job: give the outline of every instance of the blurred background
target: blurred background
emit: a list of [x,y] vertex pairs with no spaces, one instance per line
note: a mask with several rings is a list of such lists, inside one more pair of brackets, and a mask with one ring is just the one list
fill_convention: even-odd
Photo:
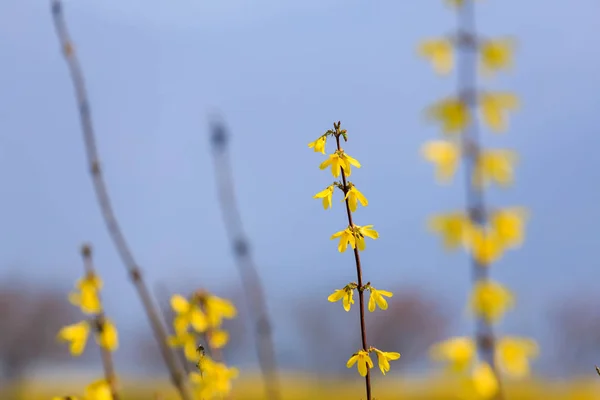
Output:
[[[364,279],[395,293],[388,311],[368,314],[369,339],[380,347],[403,353],[391,375],[421,379],[433,370],[426,353],[431,343],[449,336],[472,333],[472,321],[464,310],[471,281],[466,253],[445,253],[438,238],[425,230],[428,215],[465,207],[462,179],[449,186],[436,186],[432,166],[420,158],[419,147],[440,134],[437,127],[424,121],[423,108],[455,90],[455,79],[436,77],[429,64],[416,56],[418,41],[455,30],[455,17],[440,1],[278,0],[143,0],[88,2],[64,0],[65,14],[86,79],[103,170],[121,226],[159,303],[167,309],[169,295],[204,288],[236,302],[241,317],[229,323],[232,339],[224,354],[229,363],[251,373],[257,364],[244,307],[241,283],[220,214],[209,137],[209,113],[221,114],[231,135],[229,145],[240,213],[265,290],[273,325],[277,359],[282,370],[306,374],[356,375],[344,365],[359,344],[357,315],[325,300],[332,291],[355,279],[351,252],[339,254],[329,236],[344,227],[344,210],[336,203],[327,213],[312,196],[332,182],[318,167],[323,158],[306,147],[339,119],[351,138],[345,148],[364,165],[352,175],[371,202],[357,213],[357,224],[374,224],[381,237],[364,252]],[[506,254],[492,269],[492,277],[509,286],[517,296],[517,306],[498,327],[499,333],[535,337],[542,350],[534,365],[536,378],[559,381],[593,377],[595,363],[600,363],[600,269],[596,260],[600,244],[600,157],[600,75],[600,4],[597,0],[549,1],[480,1],[477,13],[479,30],[489,36],[514,35],[518,41],[515,70],[484,83],[488,88],[515,91],[524,105],[511,119],[507,134],[484,134],[485,144],[516,149],[520,157],[514,187],[504,191],[492,190],[488,198],[493,206],[523,205],[531,211],[524,248]],[[120,374],[135,377],[166,375],[139,301],[105,229],[90,181],[72,86],[53,27],[47,0],[0,0],[0,193],[0,369],[2,382],[101,373],[98,353],[91,350],[75,361],[55,339],[58,328],[81,318],[65,296],[83,272],[78,248],[83,241],[94,244],[96,268],[105,281],[103,296],[107,312],[119,327],[121,346],[114,357]]]

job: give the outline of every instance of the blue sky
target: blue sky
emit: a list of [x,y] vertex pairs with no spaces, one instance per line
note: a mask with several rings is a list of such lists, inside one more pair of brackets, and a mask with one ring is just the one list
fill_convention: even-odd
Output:
[[[268,0],[195,1],[181,0],[177,2],[105,0],[97,3],[65,1],[66,15],[86,77],[104,170],[118,217],[149,282],[166,281],[175,288],[191,278],[210,288],[240,285],[219,215],[208,142],[207,114],[218,109],[234,135],[231,148],[243,218],[268,289],[269,305],[278,318],[286,315],[288,292],[325,297],[331,289],[353,280],[350,254],[339,255],[329,236],[344,226],[341,204],[326,213],[312,195],[332,182],[328,174],[317,169],[323,157],[305,146],[339,119],[351,135],[346,150],[364,165],[352,177],[371,201],[369,207],[357,213],[357,224],[374,224],[382,238],[369,244],[364,257],[366,278],[375,284],[420,286],[461,307],[470,280],[465,255],[445,255],[437,239],[426,232],[423,224],[429,214],[463,206],[462,179],[447,187],[436,186],[431,167],[418,157],[422,142],[440,136],[436,127],[423,122],[422,108],[455,89],[454,78],[438,78],[414,50],[418,40],[452,31],[455,18],[439,1],[409,1],[307,0],[300,2]],[[525,246],[494,266],[492,275],[516,290],[520,304],[501,327],[501,331],[545,337],[544,319],[552,302],[569,295],[595,292],[600,278],[597,262],[600,180],[598,96],[600,92],[600,26],[596,23],[600,5],[596,0],[548,1],[480,1],[478,26],[489,36],[511,34],[520,39],[515,70],[486,84],[489,89],[514,90],[522,97],[523,109],[512,117],[510,131],[502,136],[485,133],[486,144],[518,149],[521,159],[514,188],[489,195],[494,205],[526,205],[532,214]],[[77,248],[83,240],[94,243],[97,264],[106,281],[107,310],[130,334],[144,316],[104,227],[87,172],[71,84],[55,38],[47,1],[4,0],[0,4],[0,50],[3,72],[0,76],[0,179],[2,186],[0,276],[16,275],[67,288],[82,271]],[[283,329],[276,338],[282,347],[288,346]]]

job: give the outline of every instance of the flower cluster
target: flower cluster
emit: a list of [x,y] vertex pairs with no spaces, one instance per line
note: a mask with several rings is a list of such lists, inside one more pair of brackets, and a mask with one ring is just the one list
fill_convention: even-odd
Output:
[[326,160],[321,163],[320,169],[329,168],[334,178],[339,178],[313,197],[317,199],[322,199],[323,209],[332,208],[332,198],[336,188],[342,192],[348,218],[348,226],[342,230],[332,235],[330,239],[339,239],[338,250],[341,254],[346,251],[349,246],[353,249],[356,263],[358,282],[349,283],[341,289],[336,290],[328,297],[328,301],[335,302],[342,300],[343,308],[348,312],[354,302],[354,291],[358,292],[359,300],[362,340],[363,347],[351,356],[347,363],[348,369],[356,364],[360,375],[367,378],[367,395],[370,399],[370,390],[369,369],[373,368],[373,363],[370,357],[370,353],[376,353],[380,370],[384,374],[390,370],[389,361],[398,359],[401,354],[392,352],[384,352],[371,346],[367,347],[365,335],[366,329],[364,319],[364,292],[368,291],[370,295],[368,306],[369,311],[374,311],[376,306],[385,311],[388,307],[385,297],[392,297],[392,293],[384,290],[377,290],[369,283],[363,284],[359,252],[365,250],[366,246],[365,238],[376,239],[380,236],[371,224],[362,226],[354,224],[352,217],[352,213],[357,211],[359,203],[362,207],[368,206],[368,200],[358,189],[355,184],[346,179],[351,176],[352,167],[360,168],[361,164],[341,148],[341,138],[347,142],[347,131],[341,128],[340,121],[334,124],[334,129],[326,132],[308,146],[316,151],[326,155],[326,144],[329,137],[336,141],[336,150],[328,156]]
[[[421,150],[424,158],[434,164],[437,181],[449,184],[457,170],[460,160],[464,158],[467,177],[467,210],[451,212],[434,216],[429,223],[431,230],[441,236],[445,248],[450,250],[462,247],[470,253],[476,278],[472,290],[469,306],[471,313],[479,320],[476,338],[456,337],[432,346],[431,354],[434,359],[447,362],[450,370],[462,374],[470,389],[479,398],[501,398],[500,372],[512,377],[523,377],[529,374],[529,359],[537,355],[538,349],[534,340],[517,337],[494,338],[493,327],[515,303],[514,295],[503,285],[489,279],[489,266],[498,260],[508,250],[518,248],[523,242],[527,211],[521,207],[487,209],[483,200],[483,191],[492,184],[504,189],[513,182],[517,157],[514,151],[506,149],[482,149],[478,143],[476,121],[477,117],[494,133],[504,132],[508,126],[508,113],[518,107],[518,98],[514,93],[483,90],[475,87],[477,67],[483,77],[489,78],[512,67],[514,43],[511,39],[496,39],[484,38],[471,31],[474,17],[474,0],[447,0],[459,15],[459,32],[454,35],[426,40],[420,45],[419,53],[431,62],[435,71],[440,74],[449,74],[457,63],[460,77],[460,89],[457,95],[440,100],[427,109],[427,117],[439,123],[445,139],[427,142]],[[463,49],[463,57],[455,57]]]
[[[173,321],[175,335],[169,338],[169,346],[182,348],[186,359],[197,362],[197,367],[199,371],[190,373],[190,381],[194,386],[198,397],[203,399],[218,398],[229,394],[232,386],[231,380],[237,377],[238,373],[236,368],[228,367],[222,362],[220,351],[229,341],[229,333],[222,328],[223,319],[233,319],[238,314],[235,306],[229,301],[216,296],[203,290],[198,290],[188,299],[180,295],[174,295],[171,299],[171,306],[176,315]],[[203,338],[211,354],[204,354],[204,347],[196,345],[199,337]],[[200,359],[197,358],[200,352]]]
[[57,396],[53,397],[53,400],[113,400],[113,396],[111,390],[110,384],[104,379],[94,381],[85,388],[85,393],[83,397],[73,396],[63,396],[59,397]]

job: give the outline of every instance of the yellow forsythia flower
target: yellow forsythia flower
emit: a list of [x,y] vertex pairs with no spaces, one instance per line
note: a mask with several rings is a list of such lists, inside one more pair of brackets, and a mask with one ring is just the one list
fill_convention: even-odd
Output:
[[349,243],[353,250],[356,246],[356,239],[353,230],[349,227],[332,235],[330,239],[332,240],[339,237],[338,252],[345,252]]
[[229,340],[229,334],[227,331],[220,329],[214,329],[210,331],[208,336],[208,340],[210,347],[217,349],[223,348],[227,344]]
[[439,182],[447,182],[451,180],[457,168],[460,158],[460,149],[455,143],[440,140],[438,141],[428,141],[422,148],[422,154],[426,160],[432,162],[436,168],[436,177]]
[[181,295],[173,295],[171,299],[171,307],[176,313],[173,324],[176,334],[182,333],[187,331],[189,324],[198,332],[205,332],[208,326],[208,322],[205,314],[201,310],[197,304],[191,303]]
[[86,314],[96,314],[102,311],[102,306],[99,297],[99,292],[103,285],[102,279],[95,275],[89,275],[77,281],[76,286],[77,290],[70,293],[68,297],[71,304],[80,307],[81,311]]
[[320,169],[324,169],[330,166],[331,168],[332,175],[337,178],[340,174],[341,169],[348,178],[351,174],[351,166],[355,166],[356,168],[360,168],[361,164],[355,159],[346,154],[343,150],[336,150],[335,153],[329,155],[329,158],[320,164]]
[[343,306],[344,310],[348,312],[350,310],[351,306],[354,302],[353,296],[356,285],[349,284],[345,288],[335,290],[328,298],[328,302],[336,302],[343,299]]
[[451,212],[453,213],[442,214],[434,216],[429,220],[429,227],[432,231],[441,235],[446,249],[450,250],[455,249],[464,244],[467,237],[467,234],[471,226],[470,218],[463,212]]
[[233,319],[237,314],[237,310],[231,301],[211,294],[205,294],[203,301],[204,310],[210,327],[217,328],[222,324],[222,319]]
[[483,187],[493,182],[501,186],[507,186],[513,182],[514,166],[517,160],[517,156],[515,152],[508,150],[483,150],[480,154],[475,166],[473,177],[473,183],[478,187]]
[[118,332],[115,326],[109,319],[105,319],[103,323],[101,332],[96,335],[96,340],[99,345],[104,348],[110,351],[115,351],[118,347]]
[[334,185],[331,185],[327,187],[327,188],[320,192],[314,195],[313,198],[318,199],[316,198],[321,198],[322,200],[323,207],[325,210],[331,207],[332,207],[332,197],[334,190]]
[[390,366],[389,361],[392,360],[396,360],[400,358],[400,353],[394,352],[384,352],[377,349],[373,349],[376,353],[378,360],[378,365],[383,375],[390,370]]
[[527,214],[526,210],[521,207],[513,207],[511,208],[497,210],[491,213],[490,220],[490,224],[504,247],[509,248],[519,247],[524,242],[524,227]]
[[308,147],[314,149],[314,152],[320,152],[325,155],[326,138],[327,140],[326,136],[322,136],[316,140],[315,141],[308,144]]
[[445,38],[440,39],[434,39],[423,41],[418,50],[420,55],[430,60],[436,73],[444,75],[450,73],[454,65],[454,55],[452,42]]
[[190,332],[182,332],[168,338],[168,342],[169,346],[174,347],[178,347],[183,348],[186,359],[190,361],[194,361],[197,359],[197,355],[196,338],[194,334]]
[[450,371],[455,372],[465,372],[469,370],[476,357],[476,347],[474,341],[469,337],[454,337],[435,344],[430,349],[430,355],[433,360],[438,361],[446,362]]
[[348,183],[350,187],[345,196],[343,200],[348,200],[348,205],[351,211],[354,212],[357,210],[358,202],[364,207],[368,206],[368,201],[364,195],[352,184]]
[[514,296],[507,288],[499,283],[491,281],[477,281],[474,285],[470,301],[470,310],[476,315],[482,318],[489,323],[497,322],[504,314],[508,309],[514,306]]
[[479,49],[481,70],[482,69],[484,75],[490,76],[494,73],[504,69],[509,69],[513,63],[513,53],[514,41],[510,39],[499,39],[497,40],[486,40],[481,43]]
[[518,108],[519,104],[517,96],[511,93],[482,93],[479,101],[483,119],[493,132],[504,132],[507,128],[506,115],[508,111],[512,111]]
[[368,352],[363,350],[359,350],[359,351],[351,356],[347,363],[347,368],[351,368],[356,363],[358,371],[361,376],[366,376],[369,368],[373,368],[373,363],[370,357]]
[[440,101],[429,107],[427,111],[427,116],[431,119],[438,121],[441,124],[443,132],[448,134],[459,133],[465,130],[471,121],[471,117],[467,106],[460,98],[448,98]]
[[81,321],[81,322],[63,327],[58,333],[57,338],[59,341],[68,342],[70,343],[70,353],[74,356],[78,356],[82,354],[84,350],[89,336],[90,330],[90,324],[86,321]]
[[359,226],[355,224],[353,228],[349,227],[342,231],[340,231],[331,236],[331,240],[338,238],[340,239],[338,246],[338,252],[345,252],[347,248],[348,244],[354,249],[357,248],[361,251],[365,251],[366,245],[364,238],[368,237],[374,240],[378,238],[379,236],[378,232],[372,229],[373,225]]
[[480,227],[481,226],[471,226],[468,230],[468,237],[467,242],[475,261],[482,266],[487,266],[498,260],[502,256],[504,249],[503,242],[500,236],[495,231]]
[[224,364],[215,362],[206,355],[202,362],[202,373],[191,372],[189,376],[190,380],[194,386],[195,392],[198,399],[204,399],[221,398],[230,394],[232,387],[232,380],[236,378],[239,373],[236,367],[228,367]]
[[370,298],[368,304],[368,311],[373,312],[377,305],[380,309],[385,310],[388,308],[387,300],[383,297],[392,297],[393,293],[388,291],[382,290],[378,290],[373,287],[369,285],[368,289],[370,292]]
[[374,240],[379,238],[379,233],[373,229],[372,230],[373,225],[369,225],[361,226],[355,225],[354,228],[356,238],[356,242],[357,246],[360,251],[365,251],[366,245],[364,238],[368,237]]
[[85,394],[85,400],[112,400],[113,398],[110,386],[105,379],[101,379],[92,383],[86,387]]
[[490,365],[486,363],[480,363],[476,365],[471,373],[471,380],[473,387],[479,398],[486,399],[492,398],[499,390],[499,382]]
[[527,377],[530,373],[529,359],[537,356],[539,351],[537,343],[533,340],[526,338],[514,337],[510,336],[501,338],[497,341],[496,348],[496,358],[499,368],[505,373],[514,378],[520,378]]

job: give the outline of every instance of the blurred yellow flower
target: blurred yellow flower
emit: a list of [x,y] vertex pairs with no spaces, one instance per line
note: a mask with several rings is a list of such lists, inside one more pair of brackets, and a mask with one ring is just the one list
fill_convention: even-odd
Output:
[[380,309],[385,310],[388,308],[388,303],[384,297],[392,297],[393,293],[388,291],[382,290],[378,290],[373,287],[369,285],[368,289],[370,292],[370,296],[368,304],[368,311],[373,312],[377,305]]
[[356,168],[360,168],[361,164],[355,159],[348,155],[342,150],[336,150],[335,153],[329,155],[328,159],[321,163],[320,168],[322,170],[330,166],[331,168],[332,175],[337,178],[340,174],[341,169],[348,178],[351,174],[351,166],[355,166]]
[[486,40],[481,43],[479,51],[480,59],[480,63],[482,71],[485,76],[490,76],[496,72],[508,69],[513,65],[513,55],[514,41],[511,39],[504,38],[506,39]]
[[229,333],[222,329],[212,329],[208,335],[208,340],[210,348],[218,349],[222,348],[228,343],[229,339]]
[[179,334],[187,331],[189,324],[198,332],[205,332],[208,326],[207,316],[202,312],[198,304],[192,303],[182,296],[177,294],[171,297],[171,307],[176,313],[173,324],[176,334]]
[[396,360],[400,358],[400,353],[394,352],[384,352],[377,349],[373,349],[376,353],[378,360],[378,365],[383,375],[390,370],[390,365],[389,360]]
[[172,347],[178,347],[183,348],[186,359],[190,361],[195,361],[197,358],[197,354],[196,337],[193,333],[189,332],[183,332],[169,337],[167,343]]
[[95,381],[86,387],[85,392],[85,400],[113,400],[113,398],[110,386],[104,378],[99,380]]
[[351,368],[357,363],[357,368],[360,375],[364,377],[366,376],[369,368],[373,368],[373,363],[370,357],[368,352],[364,350],[360,350],[351,356],[347,363],[347,368]]
[[344,310],[348,312],[350,310],[351,306],[354,302],[353,296],[356,285],[350,284],[343,287],[345,288],[335,290],[328,298],[328,302],[336,302],[343,299],[343,306]]
[[314,141],[308,144],[308,147],[314,149],[314,152],[320,152],[325,155],[325,149],[327,136],[321,136],[321,137]]
[[499,389],[499,382],[493,370],[489,364],[483,362],[476,365],[471,373],[471,377],[473,388],[477,394],[481,399],[489,399],[496,395]]
[[490,224],[504,247],[509,248],[515,248],[521,246],[524,240],[524,227],[527,216],[527,212],[525,208],[521,207],[514,207],[510,208],[496,210],[490,214]]
[[465,240],[467,239],[467,234],[471,224],[469,217],[463,212],[453,212],[451,213],[436,215],[430,218],[428,225],[433,232],[441,235],[446,249],[450,250],[455,249],[465,244]]
[[421,56],[428,59],[432,64],[436,73],[443,75],[450,73],[454,65],[454,55],[452,42],[444,37],[440,39],[432,39],[423,41],[419,46],[418,51]]
[[364,207],[368,206],[368,201],[364,195],[351,183],[348,182],[349,188],[343,200],[348,200],[348,205],[351,211],[354,212],[357,210],[358,202]]
[[74,357],[78,356],[82,354],[84,350],[89,336],[90,330],[90,326],[88,322],[84,320],[84,321],[63,327],[59,332],[57,336],[57,340],[64,342],[70,342],[70,352]]
[[99,291],[103,288],[103,283],[100,277],[93,275],[87,275],[83,278],[78,280],[76,284],[77,290],[69,294],[68,298],[70,303],[80,308],[83,313],[88,314],[96,314],[102,311],[102,306],[99,297]]
[[99,345],[104,348],[110,351],[115,351],[118,347],[118,334],[117,330],[115,326],[111,320],[105,318],[102,324],[102,327],[100,332],[96,334],[96,340]]
[[195,391],[199,399],[205,399],[222,398],[230,394],[232,387],[232,380],[236,378],[239,373],[236,367],[227,367],[225,364],[216,362],[206,356],[202,362],[202,373],[191,372],[189,376],[191,383],[195,386]]
[[476,346],[473,340],[469,337],[454,337],[435,344],[430,349],[430,355],[433,360],[447,363],[448,369],[454,372],[465,372],[469,370],[476,358]]
[[332,207],[332,197],[334,190],[335,186],[334,185],[330,185],[325,189],[318,193],[312,197],[316,199],[321,198],[322,200],[323,207],[325,210],[331,207]]
[[496,150],[484,150],[480,153],[474,168],[473,177],[473,184],[480,188],[488,185],[493,182],[501,186],[507,186],[513,182],[514,166],[517,160],[517,155],[514,151],[500,149]]
[[504,250],[504,243],[502,239],[495,231],[479,226],[471,226],[467,231],[467,242],[473,258],[481,266],[488,266],[499,259],[502,255]]
[[482,318],[489,323],[493,323],[498,321],[504,315],[506,311],[514,306],[514,296],[507,288],[499,283],[491,281],[479,281],[474,284],[470,302],[470,309],[475,315]]
[[518,97],[512,93],[504,92],[493,93],[487,92],[480,95],[479,103],[484,122],[488,125],[491,130],[497,132],[504,132],[507,128],[507,115],[508,111],[513,111],[517,109],[519,105]]
[[208,321],[209,326],[213,328],[218,328],[222,323],[222,319],[233,319],[237,314],[237,310],[231,301],[219,297],[212,294],[206,293],[203,297],[202,302],[204,307],[204,311]]
[[520,378],[527,377],[530,373],[529,359],[537,357],[539,351],[537,343],[533,340],[526,338],[508,336],[500,338],[496,344],[496,358],[499,368],[508,375],[514,378]]
[[330,239],[332,240],[339,237],[338,251],[342,253],[346,251],[346,250],[349,243],[353,250],[356,246],[356,239],[353,230],[349,227],[332,235]]
[[444,133],[449,134],[460,133],[466,129],[471,120],[470,114],[467,106],[460,98],[448,98],[438,102],[429,107],[426,112],[429,119],[435,120],[440,123]]
[[426,160],[432,162],[436,168],[436,179],[441,182],[449,182],[455,174],[460,158],[461,153],[459,148],[455,143],[441,140],[427,142],[422,148],[422,154]]

